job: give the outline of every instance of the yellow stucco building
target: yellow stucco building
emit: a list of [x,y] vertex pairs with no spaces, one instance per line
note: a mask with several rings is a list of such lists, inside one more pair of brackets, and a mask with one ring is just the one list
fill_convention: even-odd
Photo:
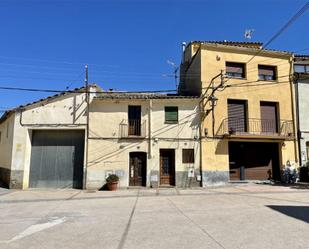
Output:
[[295,132],[293,93],[293,85],[291,76],[293,72],[293,57],[291,53],[280,51],[261,49],[262,43],[246,42],[209,42],[193,41],[184,47],[181,69],[181,77],[179,91],[186,95],[201,95],[202,116],[201,129],[201,159],[203,178],[203,185],[216,184],[237,180],[279,180],[282,168],[286,165],[297,166],[298,162],[298,156]]

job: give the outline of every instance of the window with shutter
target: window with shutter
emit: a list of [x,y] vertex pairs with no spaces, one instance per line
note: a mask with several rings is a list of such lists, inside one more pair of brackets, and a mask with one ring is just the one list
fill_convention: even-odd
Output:
[[244,63],[226,62],[226,74],[228,77],[237,78],[245,78],[245,65]]
[[182,162],[185,163],[194,163],[194,149],[183,149],[182,152]]
[[259,80],[263,80],[265,81],[272,80],[276,80],[276,66],[272,66],[258,65],[258,76]]
[[229,131],[230,133],[241,132],[247,132],[247,101],[245,100],[238,100],[228,99],[228,125]]
[[278,123],[277,118],[278,116],[277,111],[277,107],[278,103],[272,102],[260,102],[261,122],[261,128],[262,132],[271,133],[277,133],[278,131]]
[[168,106],[170,107],[165,107],[165,123],[178,123],[178,107],[172,106]]

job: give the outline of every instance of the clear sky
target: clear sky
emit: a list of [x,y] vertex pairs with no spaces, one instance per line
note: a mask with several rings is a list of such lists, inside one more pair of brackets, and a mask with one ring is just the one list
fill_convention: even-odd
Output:
[[[146,90],[175,89],[174,79],[163,74],[171,74],[173,69],[166,61],[171,60],[179,64],[181,56],[181,42],[195,40],[228,40],[243,41],[244,29],[251,28],[255,30],[252,41],[266,41],[287,22],[287,20],[307,2],[302,0],[216,0],[197,1],[179,0],[146,1],[89,0],[19,1],[12,0],[8,1],[0,1],[0,86],[52,89],[63,90],[67,87],[74,88],[83,85],[84,64],[89,64],[89,80],[98,84],[105,89],[128,90]],[[309,53],[309,10],[275,41],[269,47],[281,50],[298,51],[303,54]],[[0,110],[29,102],[47,96],[47,93],[16,92],[0,90]]]

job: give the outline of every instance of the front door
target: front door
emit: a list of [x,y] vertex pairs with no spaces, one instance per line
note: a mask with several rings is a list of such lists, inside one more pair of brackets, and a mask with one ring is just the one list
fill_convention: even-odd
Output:
[[130,169],[129,185],[132,186],[146,186],[146,153],[142,152],[131,152],[130,155]]
[[175,184],[175,150],[173,149],[160,149],[160,185],[167,185],[174,186]]

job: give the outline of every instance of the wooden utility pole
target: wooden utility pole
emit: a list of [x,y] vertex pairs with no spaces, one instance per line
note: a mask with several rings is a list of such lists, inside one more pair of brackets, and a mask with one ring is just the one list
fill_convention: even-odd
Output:
[[86,146],[86,150],[85,157],[86,157],[85,161],[84,178],[84,189],[86,189],[87,173],[88,164],[89,138],[89,90],[88,73],[88,65],[85,65],[85,92],[86,110]]

